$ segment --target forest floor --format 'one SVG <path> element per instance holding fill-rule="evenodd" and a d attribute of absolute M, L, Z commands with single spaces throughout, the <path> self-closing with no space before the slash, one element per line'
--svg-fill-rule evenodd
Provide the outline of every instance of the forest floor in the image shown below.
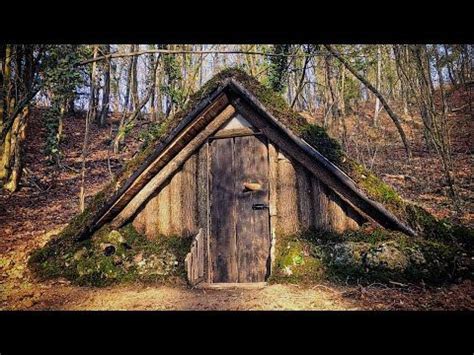
<path fill-rule="evenodd" d="M 439 287 L 419 285 L 375 284 L 368 286 L 324 283 L 316 285 L 270 285 L 260 289 L 201 290 L 180 286 L 130 284 L 98 288 L 74 286 L 65 280 L 37 281 L 26 266 L 29 254 L 33 249 L 45 244 L 52 236 L 63 228 L 74 214 L 78 213 L 82 146 L 84 133 L 84 120 L 82 116 L 65 118 L 64 135 L 61 145 L 62 156 L 60 169 L 47 163 L 43 153 L 46 132 L 43 123 L 41 110 L 37 109 L 30 117 L 25 148 L 25 165 L 29 173 L 23 177 L 21 190 L 13 194 L 0 193 L 0 309 L 60 310 L 133 309 L 186 309 L 241 310 L 265 309 L 358 310 L 365 309 L 388 310 L 474 310 L 474 283 L 470 281 Z M 385 180 L 395 186 L 404 198 L 416 201 L 438 217 L 455 219 L 467 225 L 474 226 L 474 186 L 472 167 L 474 121 L 471 113 L 464 108 L 449 115 L 457 188 L 462 201 L 461 212 L 456 212 L 449 198 L 447 187 L 443 179 L 439 162 L 434 153 L 427 150 L 423 142 L 422 126 L 417 118 L 405 117 L 404 127 L 411 141 L 414 157 L 411 164 L 407 163 L 395 129 L 385 113 L 381 111 L 378 127 L 370 125 L 373 105 L 367 105 L 346 116 L 345 148 L 349 154 L 373 169 Z M 141 128 L 137 127 L 127 139 L 124 150 L 119 154 L 112 154 L 109 149 L 110 126 L 101 128 L 93 124 L 91 128 L 89 153 L 87 159 L 86 193 L 88 200 L 103 187 L 126 160 L 132 157 L 139 144 L 138 133 Z M 339 119 L 331 123 L 330 131 L 337 139 L 345 136 Z M 461 107 L 465 99 L 465 92 L 455 93 L 452 108 Z M 117 119 L 111 119 L 112 126 L 117 124 Z"/>

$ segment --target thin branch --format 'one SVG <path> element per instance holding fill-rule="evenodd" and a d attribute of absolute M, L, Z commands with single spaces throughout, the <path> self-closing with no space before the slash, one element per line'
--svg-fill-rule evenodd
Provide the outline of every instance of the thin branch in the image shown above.
<path fill-rule="evenodd" d="M 150 49 L 146 50 L 126 53 L 120 52 L 111 53 L 107 55 L 100 56 L 96 58 L 92 58 L 75 64 L 76 66 L 80 66 L 103 60 L 108 59 L 117 58 L 121 58 L 137 56 L 141 55 L 157 53 L 170 54 L 195 54 L 199 55 L 208 54 L 233 54 L 254 55 L 258 55 L 270 57 L 286 56 L 287 57 L 306 57 L 311 56 L 327 55 L 322 52 L 314 52 L 310 54 L 296 53 L 276 53 L 253 51 L 245 51 L 237 50 L 231 51 L 209 50 L 202 51 L 186 50 L 178 50 L 156 49 Z"/>

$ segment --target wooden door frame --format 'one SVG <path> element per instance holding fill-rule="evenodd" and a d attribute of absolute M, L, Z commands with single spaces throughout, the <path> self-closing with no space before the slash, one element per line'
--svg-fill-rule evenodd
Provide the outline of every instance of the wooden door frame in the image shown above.
<path fill-rule="evenodd" d="M 211 181 L 210 176 L 211 164 L 209 151 L 211 141 L 218 139 L 225 139 L 250 136 L 262 136 L 265 138 L 267 149 L 268 175 L 268 205 L 269 203 L 268 215 L 270 246 L 269 255 L 268 257 L 269 261 L 266 272 L 265 283 L 272 274 L 275 256 L 275 250 L 276 236 L 275 232 L 276 224 L 276 176 L 272 177 L 272 168 L 276 169 L 277 162 L 274 158 L 273 153 L 271 155 L 269 150 L 276 151 L 275 147 L 271 141 L 260 131 L 254 131 L 244 130 L 240 131 L 236 131 L 229 134 L 215 135 L 208 137 L 205 143 L 206 148 L 206 164 L 207 168 L 206 177 L 207 184 L 206 188 L 207 194 L 206 198 L 207 202 L 206 241 L 206 252 L 207 284 L 221 284 L 213 282 L 212 258 L 210 245 L 211 233 L 210 229 L 211 219 L 211 209 L 210 205 L 211 195 Z M 257 282 L 254 284 L 263 284 Z"/>

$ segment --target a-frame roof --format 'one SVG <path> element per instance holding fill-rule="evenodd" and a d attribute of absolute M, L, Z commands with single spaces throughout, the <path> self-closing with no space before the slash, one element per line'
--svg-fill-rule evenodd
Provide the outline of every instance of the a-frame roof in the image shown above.
<path fill-rule="evenodd" d="M 238 70 L 228 70 L 215 76 L 193 99 L 189 109 L 171 119 L 165 134 L 136 158 L 128 167 L 127 172 L 120 176 L 114 189 L 108 188 L 103 199 L 83 222 L 84 223 L 74 237 L 80 239 L 86 238 L 103 225 L 111 221 L 128 205 L 145 201 L 149 194 L 140 191 L 148 184 L 157 179 L 169 162 L 184 149 L 197 149 L 200 141 L 207 138 L 203 133 L 213 123 L 217 130 L 216 119 L 228 120 L 235 111 L 239 112 L 264 134 L 270 141 L 284 150 L 286 154 L 303 165 L 359 212 L 366 217 L 389 229 L 398 230 L 413 236 L 415 232 L 381 204 L 368 197 L 347 174 L 302 138 L 294 128 L 305 123 L 303 118 L 294 112 L 284 107 L 283 99 L 278 100 L 276 95 L 270 92 L 253 78 Z"/>

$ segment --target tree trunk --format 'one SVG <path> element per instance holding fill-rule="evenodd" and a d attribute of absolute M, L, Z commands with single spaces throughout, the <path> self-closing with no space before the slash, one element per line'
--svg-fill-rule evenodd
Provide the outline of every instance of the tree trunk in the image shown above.
<path fill-rule="evenodd" d="M 381 79 L 381 48 L 379 44 L 377 47 L 377 72 L 376 87 L 377 91 L 380 91 Z M 378 123 L 378 117 L 380 104 L 380 100 L 377 96 L 375 101 L 374 116 L 374 126 L 377 127 Z"/>
<path fill-rule="evenodd" d="M 99 123 L 98 121 L 100 127 L 104 127 L 106 123 L 107 117 L 109 111 L 110 97 L 111 73 L 110 61 L 106 59 L 105 63 L 104 74 L 104 84 L 101 109 Z M 104 53 L 110 53 L 110 45 L 105 45 Z"/>
<path fill-rule="evenodd" d="M 132 100 L 132 111 L 135 111 L 136 109 L 139 105 L 138 82 L 137 74 L 138 58 L 137 56 L 133 56 L 131 62 L 131 73 L 130 75 L 131 83 L 130 87 Z M 136 51 L 139 50 L 139 45 L 132 45 L 133 47 L 132 51 Z"/>
<path fill-rule="evenodd" d="M 94 62 L 92 64 L 90 80 L 90 102 L 89 109 L 91 112 L 91 119 L 97 119 L 98 115 L 97 109 L 98 103 L 98 91 L 97 64 L 98 63 Z M 93 49 L 93 56 L 96 57 L 98 56 L 98 46 L 94 44 Z"/>
<path fill-rule="evenodd" d="M 395 114 L 379 91 L 367 80 L 359 74 L 357 72 L 342 56 L 329 45 L 324 45 L 330 53 L 343 63 L 346 68 L 359 80 L 378 98 L 388 114 L 394 123 L 398 131 L 405 148 L 406 154 L 409 162 L 411 158 L 411 151 L 404 131 L 401 125 L 401 120 L 397 114 Z"/>

